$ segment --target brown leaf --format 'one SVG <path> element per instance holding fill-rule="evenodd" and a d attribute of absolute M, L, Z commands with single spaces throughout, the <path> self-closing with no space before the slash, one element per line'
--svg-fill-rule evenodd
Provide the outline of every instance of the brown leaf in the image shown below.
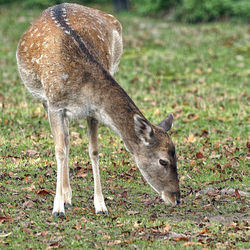
<path fill-rule="evenodd" d="M 45 189 L 41 189 L 35 192 L 39 195 L 42 196 L 55 194 L 55 192 L 51 190 L 44 188 Z"/>
<path fill-rule="evenodd" d="M 189 241 L 189 238 L 187 237 L 176 237 L 172 239 L 175 241 Z"/>
<path fill-rule="evenodd" d="M 202 152 L 197 152 L 196 154 L 196 158 L 199 159 L 200 159 L 204 158 L 204 154 L 203 156 Z"/>
<path fill-rule="evenodd" d="M 127 212 L 129 216 L 130 215 L 135 215 L 140 213 L 137 211 L 131 211 L 131 210 Z"/>
<path fill-rule="evenodd" d="M 190 143 L 194 143 L 196 140 L 195 136 L 192 134 L 190 134 L 186 140 L 186 142 Z"/>
<path fill-rule="evenodd" d="M 13 219 L 11 217 L 7 216 L 0 216 L 0 223 L 5 222 L 11 222 Z"/>
<path fill-rule="evenodd" d="M 204 234 L 208 232 L 210 230 L 207 228 L 205 228 L 201 230 L 200 234 Z"/>
<path fill-rule="evenodd" d="M 48 233 L 48 231 L 42 231 L 41 234 L 44 238 Z"/>
<path fill-rule="evenodd" d="M 75 225 L 74 224 L 73 229 L 79 230 L 80 228 L 81 230 L 81 224 L 79 223 Z"/>
<path fill-rule="evenodd" d="M 85 168 L 81 168 L 78 172 L 76 176 L 82 178 L 86 177 L 88 175 L 88 171 L 87 173 Z"/>
<path fill-rule="evenodd" d="M 239 189 L 235 189 L 235 193 L 236 199 L 241 199 L 241 196 L 238 190 Z"/>
<path fill-rule="evenodd" d="M 197 114 L 192 114 L 187 118 L 190 118 L 190 121 L 194 121 L 200 118 L 199 117 Z"/>
<path fill-rule="evenodd" d="M 32 182 L 32 178 L 29 176 L 25 176 L 22 180 L 23 183 L 27 184 Z"/>
<path fill-rule="evenodd" d="M 27 201 L 23 203 L 23 208 L 30 208 L 34 207 L 34 202 L 30 200 Z"/>
<path fill-rule="evenodd" d="M 101 238 L 106 239 L 111 239 L 111 236 L 107 235 L 103 235 L 103 237 Z"/>
<path fill-rule="evenodd" d="M 168 224 L 166 225 L 165 226 L 162 230 L 163 233 L 165 234 L 169 232 L 171 228 L 172 227 Z"/>
<path fill-rule="evenodd" d="M 30 157 L 35 156 L 39 154 L 39 152 L 35 150 L 29 149 L 28 151 L 27 149 L 26 155 Z"/>
<path fill-rule="evenodd" d="M 52 242 L 48 245 L 50 246 L 46 248 L 46 250 L 51 249 L 53 249 L 63 247 L 58 243 L 60 242 Z"/>
<path fill-rule="evenodd" d="M 121 192 L 123 193 L 121 194 L 123 198 L 126 198 L 127 196 L 127 191 L 123 191 L 125 192 Z"/>
<path fill-rule="evenodd" d="M 27 234 L 29 235 L 30 234 L 30 230 L 27 228 L 23 228 L 23 231 Z"/>
<path fill-rule="evenodd" d="M 121 240 L 115 240 L 113 241 L 109 241 L 107 245 L 110 246 L 116 245 L 121 243 Z"/>
<path fill-rule="evenodd" d="M 30 186 L 22 188 L 23 191 L 27 191 L 30 192 L 35 190 L 35 185 L 33 182 Z"/>
<path fill-rule="evenodd" d="M 233 45 L 233 43 L 229 41 L 226 41 L 224 42 L 220 45 L 227 47 L 232 47 Z"/>
<path fill-rule="evenodd" d="M 201 245 L 203 245 L 199 242 L 186 242 L 182 244 L 182 247 L 190 246 Z"/>
<path fill-rule="evenodd" d="M 38 177 L 39 183 L 43 183 L 44 181 L 44 180 L 43 176 L 39 175 Z"/>

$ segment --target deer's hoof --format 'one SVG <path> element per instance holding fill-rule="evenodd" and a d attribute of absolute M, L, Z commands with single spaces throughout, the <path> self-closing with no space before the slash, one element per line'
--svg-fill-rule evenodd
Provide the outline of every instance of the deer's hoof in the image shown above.
<path fill-rule="evenodd" d="M 96 214 L 101 215 L 107 215 L 108 217 L 109 214 L 107 210 L 105 211 L 97 211 Z"/>
<path fill-rule="evenodd" d="M 68 209 L 71 208 L 71 204 L 69 203 L 65 203 L 64 207 L 66 208 L 64 209 Z"/>
<path fill-rule="evenodd" d="M 63 212 L 53 212 L 52 216 L 57 218 L 58 217 L 62 218 L 65 217 L 65 213 Z"/>

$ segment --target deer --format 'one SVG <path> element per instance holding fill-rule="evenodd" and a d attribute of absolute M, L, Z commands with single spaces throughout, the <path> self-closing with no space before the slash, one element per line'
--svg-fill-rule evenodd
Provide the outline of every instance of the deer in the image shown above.
<path fill-rule="evenodd" d="M 143 177 L 159 195 L 165 203 L 174 206 L 180 203 L 180 194 L 175 147 L 168 132 L 173 125 L 173 115 L 169 113 L 164 120 L 157 125 L 151 124 L 124 90 L 116 81 L 113 76 L 119 64 L 123 49 L 122 36 L 122 27 L 119 21 L 113 16 L 99 10 L 76 4 L 65 3 L 46 8 L 23 34 L 18 44 L 16 55 L 19 74 L 25 86 L 34 98 L 41 102 L 46 110 L 55 146 L 55 154 L 57 169 L 56 194 L 55 193 L 52 215 L 56 217 L 65 217 L 65 210 L 72 205 L 72 190 L 70 184 L 68 159 L 69 155 L 69 121 L 76 119 L 86 119 L 88 128 L 89 152 L 94 178 L 94 205 L 96 214 L 109 215 L 102 192 L 99 169 L 98 128 L 98 123 L 102 123 L 114 131 L 123 141 L 126 149 L 133 157 Z"/>

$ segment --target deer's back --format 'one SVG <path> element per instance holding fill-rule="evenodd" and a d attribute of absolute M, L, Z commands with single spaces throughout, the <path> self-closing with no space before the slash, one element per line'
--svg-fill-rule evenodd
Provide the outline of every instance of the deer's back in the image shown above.
<path fill-rule="evenodd" d="M 20 74 L 27 88 L 36 96 L 41 99 L 48 99 L 55 102 L 59 102 L 62 99 L 68 98 L 69 93 L 76 93 L 80 91 L 83 84 L 95 82 L 93 78 L 101 78 L 102 68 L 111 73 L 118 64 L 122 52 L 121 25 L 114 17 L 100 11 L 75 4 L 61 4 L 47 9 L 41 15 L 28 29 L 24 34 L 21 39 L 18 46 L 17 55 L 18 66 Z"/>

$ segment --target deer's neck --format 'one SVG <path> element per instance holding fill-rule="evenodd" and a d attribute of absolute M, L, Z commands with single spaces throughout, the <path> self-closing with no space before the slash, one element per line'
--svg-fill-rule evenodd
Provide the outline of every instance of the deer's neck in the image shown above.
<path fill-rule="evenodd" d="M 127 149 L 132 153 L 135 151 L 138 144 L 138 138 L 135 133 L 134 122 L 134 115 L 138 114 L 143 117 L 142 113 L 139 110 L 132 100 L 127 94 L 120 86 L 109 74 L 105 76 L 106 79 L 100 83 L 100 86 L 97 91 L 98 100 L 96 105 L 100 107 L 96 113 L 95 112 L 96 119 L 103 123 L 112 129 L 124 142 Z"/>

